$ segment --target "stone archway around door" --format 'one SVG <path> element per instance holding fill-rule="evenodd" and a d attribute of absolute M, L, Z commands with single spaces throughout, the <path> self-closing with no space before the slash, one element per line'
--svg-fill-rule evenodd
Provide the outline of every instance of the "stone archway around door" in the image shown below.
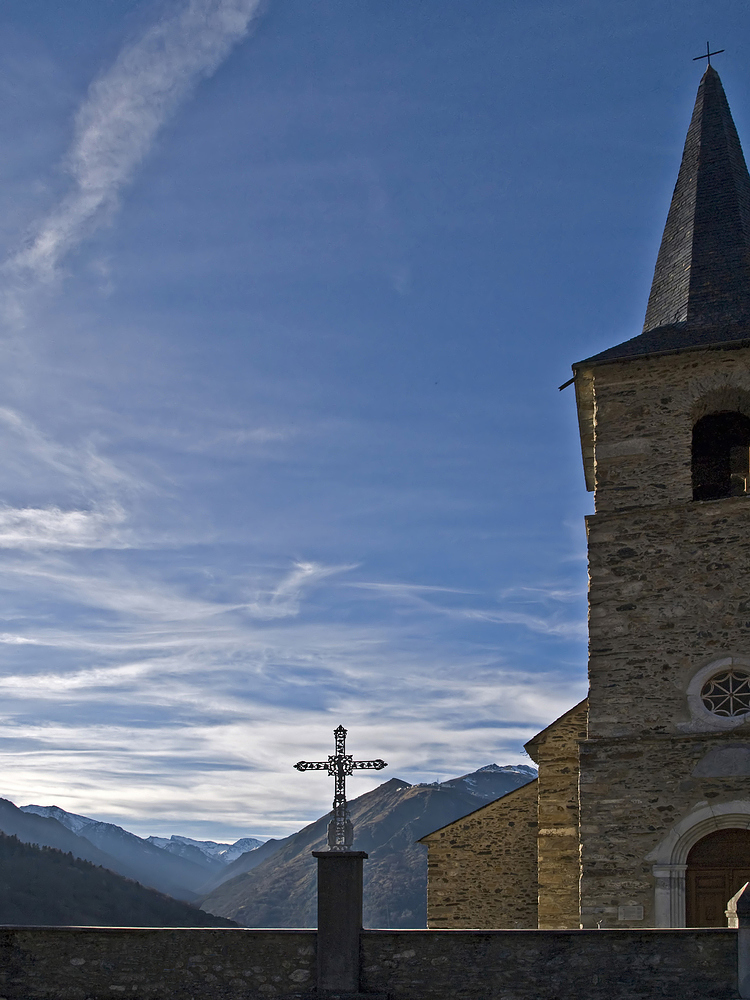
<path fill-rule="evenodd" d="M 705 805 L 695 809 L 672 828 L 664 839 L 644 859 L 653 863 L 652 871 L 655 877 L 654 900 L 654 927 L 686 927 L 686 891 L 688 856 L 694 845 L 711 833 L 732 828 L 750 831 L 750 799 L 743 799 L 711 806 Z"/>

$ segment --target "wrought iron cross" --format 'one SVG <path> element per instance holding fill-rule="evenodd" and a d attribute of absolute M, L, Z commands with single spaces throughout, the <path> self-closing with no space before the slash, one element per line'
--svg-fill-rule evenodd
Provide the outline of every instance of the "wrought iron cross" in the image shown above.
<path fill-rule="evenodd" d="M 711 66 L 711 62 L 710 60 L 712 55 L 723 53 L 726 50 L 717 50 L 711 53 L 709 44 L 707 41 L 706 48 L 706 54 L 693 58 L 693 61 L 697 61 L 706 58 L 708 66 Z"/>
<path fill-rule="evenodd" d="M 326 770 L 335 778 L 335 792 L 333 802 L 333 816 L 328 827 L 328 848 L 333 851 L 347 851 L 353 843 L 353 827 L 348 815 L 348 809 L 345 793 L 345 784 L 346 776 L 352 776 L 354 769 L 365 769 L 380 770 L 388 765 L 381 759 L 362 761 L 355 761 L 352 756 L 346 753 L 345 743 L 347 731 L 341 724 L 334 732 L 335 742 L 335 755 L 329 755 L 328 760 L 315 762 L 301 761 L 293 766 L 298 770 Z"/>

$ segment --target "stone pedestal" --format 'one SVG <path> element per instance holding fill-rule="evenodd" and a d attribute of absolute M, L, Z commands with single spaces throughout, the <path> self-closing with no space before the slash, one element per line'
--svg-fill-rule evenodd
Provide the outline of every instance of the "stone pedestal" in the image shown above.
<path fill-rule="evenodd" d="M 750 999 L 750 883 L 746 883 L 740 892 L 735 895 L 732 900 L 736 914 L 738 930 L 737 938 L 738 964 L 738 988 L 739 996 L 745 1000 Z"/>
<path fill-rule="evenodd" d="M 357 994 L 359 990 L 360 935 L 362 927 L 363 885 L 363 860 L 369 856 L 361 851 L 314 851 L 313 855 L 318 861 L 317 989 L 322 992 Z"/>

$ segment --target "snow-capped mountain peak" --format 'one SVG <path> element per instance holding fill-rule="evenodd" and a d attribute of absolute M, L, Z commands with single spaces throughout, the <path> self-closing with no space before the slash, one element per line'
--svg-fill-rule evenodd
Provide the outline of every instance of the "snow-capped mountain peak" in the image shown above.
<path fill-rule="evenodd" d="M 21 811 L 37 815 L 48 818 L 53 818 L 75 834 L 79 834 L 83 829 L 96 821 L 80 815 L 70 813 L 55 805 L 49 806 L 42 806 L 32 804 L 20 807 Z"/>
<path fill-rule="evenodd" d="M 261 845 L 262 841 L 251 837 L 242 838 L 232 844 L 209 841 L 202 841 L 179 835 L 173 835 L 169 838 L 149 837 L 147 841 L 171 853 L 189 857 L 190 852 L 197 850 L 205 857 L 224 865 L 229 863 L 247 852 L 255 849 Z"/>
<path fill-rule="evenodd" d="M 516 772 L 527 775 L 531 777 L 537 777 L 537 772 L 536 768 L 524 764 L 516 765 L 507 765 L 501 766 L 493 763 L 479 768 L 477 773 L 486 772 Z"/>

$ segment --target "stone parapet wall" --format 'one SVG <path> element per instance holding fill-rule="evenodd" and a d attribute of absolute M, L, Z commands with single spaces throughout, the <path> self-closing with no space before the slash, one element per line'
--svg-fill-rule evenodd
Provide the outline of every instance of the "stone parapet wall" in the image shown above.
<path fill-rule="evenodd" d="M 521 931 L 373 931 L 362 934 L 362 991 L 389 995 L 394 1000 L 588 1000 L 688 1000 L 733 1000 L 737 997 L 736 956 L 736 932 L 727 930 L 577 931 Z"/>
<path fill-rule="evenodd" d="M 664 1000 L 729 1000 L 736 997 L 736 932 L 727 930 L 589 931 L 374 931 L 361 934 L 361 990 L 398 1000 L 645 1000 L 658 996 Z M 315 931 L 287 930 L 120 928 L 32 928 L 0 927 L 0 991 L 5 1000 L 111 1000 L 118 997 L 142 1000 L 313 1000 L 315 985 Z"/>
<path fill-rule="evenodd" d="M 179 928 L 22 928 L 0 927 L 0 995 L 7 1000 L 114 1000 L 119 997 L 135 1000 L 217 1000 L 280 996 L 314 987 L 316 976 L 316 931 Z"/>
<path fill-rule="evenodd" d="M 468 815 L 423 838 L 428 847 L 428 890 L 427 909 L 428 925 L 431 929 L 452 928 L 532 928 L 537 926 L 537 781 L 532 781 Z"/>

